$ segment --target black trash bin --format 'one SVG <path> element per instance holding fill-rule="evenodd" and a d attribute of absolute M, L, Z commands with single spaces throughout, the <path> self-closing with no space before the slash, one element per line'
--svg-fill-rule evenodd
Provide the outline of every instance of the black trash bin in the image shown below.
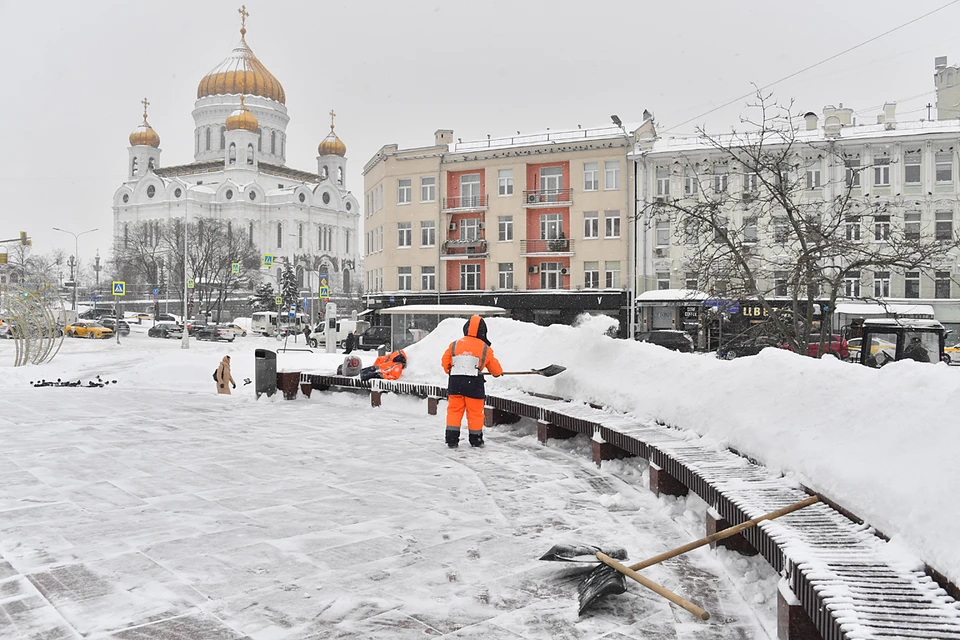
<path fill-rule="evenodd" d="M 258 399 L 263 393 L 269 397 L 275 394 L 277 390 L 277 356 L 275 352 L 264 349 L 255 349 L 255 392 Z"/>

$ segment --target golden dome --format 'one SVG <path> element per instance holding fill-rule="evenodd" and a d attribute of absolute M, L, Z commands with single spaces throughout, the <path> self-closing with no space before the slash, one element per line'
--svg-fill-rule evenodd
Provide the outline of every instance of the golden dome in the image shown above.
<path fill-rule="evenodd" d="M 241 41 L 229 56 L 206 75 L 199 83 L 197 94 L 198 99 L 208 96 L 238 94 L 252 95 L 270 99 L 285 105 L 285 93 L 280 83 L 265 67 L 254 54 L 245 41 L 246 28 L 241 27 Z M 242 13 L 244 20 L 248 14 Z"/>
<path fill-rule="evenodd" d="M 334 123 L 335 111 L 330 112 L 331 118 L 330 133 L 323 139 L 318 147 L 318 152 L 320 156 L 335 155 L 345 158 L 346 150 L 346 146 L 334 132 Z"/>
<path fill-rule="evenodd" d="M 257 132 L 259 124 L 255 116 L 244 104 L 244 96 L 241 94 L 240 107 L 228 116 L 225 124 L 226 130 L 230 131 L 243 129 L 253 133 Z"/>
<path fill-rule="evenodd" d="M 137 128 L 129 137 L 130 146 L 137 146 L 144 145 L 159 148 L 160 142 L 160 137 L 147 121 L 147 107 L 149 103 L 145 97 L 142 102 L 144 106 L 143 122 Z"/>

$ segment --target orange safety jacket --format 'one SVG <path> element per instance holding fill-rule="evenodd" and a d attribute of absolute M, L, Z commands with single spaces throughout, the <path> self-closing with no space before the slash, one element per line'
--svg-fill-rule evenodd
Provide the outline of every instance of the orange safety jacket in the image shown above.
<path fill-rule="evenodd" d="M 405 353 L 402 349 L 379 357 L 374 363 L 380 370 L 383 379 L 394 380 L 399 379 L 407 361 Z"/>
<path fill-rule="evenodd" d="M 465 336 L 451 344 L 442 356 L 442 367 L 449 376 L 448 387 L 448 395 L 460 395 L 472 398 L 485 398 L 485 392 L 483 370 L 485 369 L 495 376 L 501 375 L 503 370 L 492 349 L 484 339 L 486 335 L 486 326 L 480 316 L 472 316 L 465 327 Z"/>

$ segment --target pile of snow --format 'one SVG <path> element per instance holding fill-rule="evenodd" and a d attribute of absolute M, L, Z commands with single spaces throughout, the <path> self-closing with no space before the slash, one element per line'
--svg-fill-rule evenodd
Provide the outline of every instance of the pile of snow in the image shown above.
<path fill-rule="evenodd" d="M 721 447 L 732 447 L 834 499 L 896 541 L 904 545 L 955 582 L 960 581 L 960 546 L 952 539 L 960 529 L 960 513 L 950 495 L 957 483 L 960 446 L 956 404 L 960 394 L 960 368 L 903 361 L 876 370 L 828 358 L 817 360 L 770 348 L 753 357 L 724 361 L 695 354 L 679 354 L 651 344 L 609 338 L 594 330 L 593 320 L 580 328 L 558 325 L 543 327 L 502 318 L 487 318 L 489 336 L 497 357 L 507 371 L 539 368 L 555 362 L 568 370 L 555 378 L 521 376 L 491 380 L 486 389 L 519 388 L 601 404 L 644 420 L 658 420 L 675 427 L 692 430 Z M 402 379 L 445 384 L 439 360 L 447 346 L 462 335 L 463 319 L 448 319 L 420 342 L 408 348 L 409 365 Z"/>
<path fill-rule="evenodd" d="M 607 335 L 619 329 L 619 320 L 609 316 L 601 314 L 596 314 L 582 313 L 576 319 L 573 326 L 598 335 Z"/>

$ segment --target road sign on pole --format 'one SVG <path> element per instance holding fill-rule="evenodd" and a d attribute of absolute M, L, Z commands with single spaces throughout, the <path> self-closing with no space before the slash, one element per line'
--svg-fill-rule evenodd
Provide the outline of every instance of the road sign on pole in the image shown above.
<path fill-rule="evenodd" d="M 114 296 L 125 296 L 125 281 L 112 281 L 112 291 Z"/>
<path fill-rule="evenodd" d="M 293 319 L 296 315 L 296 306 L 295 304 L 291 304 L 289 310 L 289 317 Z"/>
<path fill-rule="evenodd" d="M 187 288 L 190 289 L 194 289 L 195 287 L 195 282 L 194 278 L 188 278 L 187 281 Z"/>
<path fill-rule="evenodd" d="M 263 254 L 263 266 L 268 268 L 273 266 L 274 260 L 274 255 L 270 254 Z"/>
<path fill-rule="evenodd" d="M 232 274 L 237 275 L 240 273 L 240 263 L 236 262 L 233 262 L 231 266 L 232 272 Z"/>
<path fill-rule="evenodd" d="M 325 286 L 321 286 L 320 288 L 319 295 L 320 298 L 328 299 L 329 297 L 329 287 Z"/>
<path fill-rule="evenodd" d="M 278 306 L 282 305 L 283 301 L 283 298 L 280 296 L 276 296 L 275 298 L 275 302 L 277 306 Z"/>

